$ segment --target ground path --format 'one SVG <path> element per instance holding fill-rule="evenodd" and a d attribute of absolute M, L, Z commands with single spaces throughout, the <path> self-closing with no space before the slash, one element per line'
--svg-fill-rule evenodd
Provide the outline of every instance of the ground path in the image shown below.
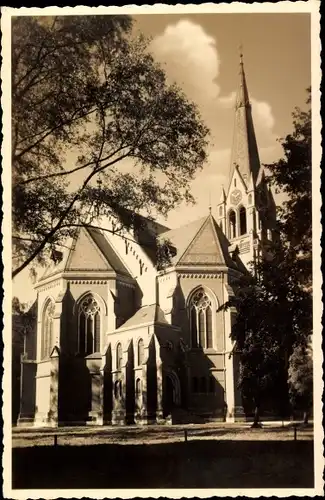
<path fill-rule="evenodd" d="M 97 426 L 63 427 L 55 428 L 13 428 L 12 444 L 14 448 L 34 446 L 51 446 L 55 442 L 59 445 L 70 445 L 79 446 L 102 444 L 124 444 L 128 445 L 170 443 L 198 440 L 237 441 L 290 441 L 295 439 L 294 424 L 290 422 L 270 422 L 263 424 L 263 429 L 251 429 L 249 423 L 222 423 L 218 424 L 214 423 L 200 424 L 176 425 L 125 426 L 127 427 Z M 296 440 L 313 440 L 313 425 L 304 426 L 296 423 Z"/>

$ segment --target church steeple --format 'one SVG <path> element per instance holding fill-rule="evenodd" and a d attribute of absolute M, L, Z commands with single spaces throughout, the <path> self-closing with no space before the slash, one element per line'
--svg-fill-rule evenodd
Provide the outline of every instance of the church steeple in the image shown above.
<path fill-rule="evenodd" d="M 231 169 L 230 182 L 231 182 L 236 166 L 247 188 L 251 179 L 255 186 L 260 167 L 260 163 L 252 117 L 252 113 L 244 68 L 243 55 L 241 50 L 240 54 L 239 75 L 239 84 L 237 92 L 235 108 L 235 119 L 233 141 L 231 160 Z"/>
<path fill-rule="evenodd" d="M 246 79 L 244 70 L 243 55 L 241 51 L 240 54 L 240 60 L 239 77 L 240 75 L 239 83 L 239 87 L 237 92 L 236 105 L 236 110 L 241 107 L 250 107 L 249 97 L 247 87 Z"/>

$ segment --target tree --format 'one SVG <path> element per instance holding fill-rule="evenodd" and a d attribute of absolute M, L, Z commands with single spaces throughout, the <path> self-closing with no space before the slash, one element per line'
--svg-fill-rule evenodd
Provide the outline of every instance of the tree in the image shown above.
<path fill-rule="evenodd" d="M 292 354 L 289 361 L 288 380 L 290 397 L 291 403 L 294 409 L 301 409 L 304 413 L 304 423 L 307 424 L 308 422 L 309 413 L 313 403 L 313 362 L 310 350 L 305 346 L 297 345 Z"/>
<path fill-rule="evenodd" d="M 305 349 L 309 342 L 312 329 L 311 264 L 312 251 L 311 240 L 311 120 L 310 111 L 302 111 L 297 108 L 293 114 L 293 132 L 281 141 L 285 157 L 271 165 L 267 165 L 271 173 L 269 181 L 288 195 L 288 199 L 280 209 L 277 225 L 277 237 L 262 255 L 262 259 L 255 266 L 256 273 L 254 277 L 243 277 L 238 284 L 238 294 L 221 308 L 235 307 L 237 311 L 236 320 L 231 333 L 240 362 L 239 386 L 244 397 L 254 401 L 255 410 L 254 427 L 258 426 L 261 408 L 271 397 L 274 407 L 283 414 L 287 411 L 294 372 L 296 366 L 294 352 L 298 349 Z M 308 97 L 307 104 L 311 103 Z"/>
<path fill-rule="evenodd" d="M 295 274 L 296 279 L 307 286 L 311 286 L 312 266 L 312 182 L 311 149 L 312 142 L 311 133 L 311 88 L 307 89 L 308 96 L 306 101 L 307 109 L 295 108 L 293 115 L 293 132 L 280 141 L 285 155 L 279 161 L 266 165 L 271 174 L 268 181 L 274 186 L 277 191 L 281 191 L 288 196 L 282 207 L 278 207 L 277 216 L 278 231 L 284 244 L 293 255 L 297 257 L 296 265 L 300 262 L 300 272 Z"/>
<path fill-rule="evenodd" d="M 223 310 L 233 307 L 237 310 L 236 320 L 232 328 L 231 337 L 234 343 L 233 355 L 237 355 L 239 359 L 239 372 L 238 387 L 241 391 L 243 399 L 254 404 L 254 419 L 252 427 L 260 427 L 260 414 L 264 403 L 274 391 L 277 381 L 275 375 L 279 373 L 279 344 L 270 333 L 271 329 L 267 296 L 267 291 L 254 277 L 244 276 L 238 284 L 238 293 L 229 302 L 222 306 Z"/>
<path fill-rule="evenodd" d="M 12 361 L 11 365 L 12 369 L 11 376 L 12 404 L 12 422 L 16 423 L 18 417 L 20 405 L 20 387 L 21 365 L 21 356 L 24 352 L 25 342 L 25 337 L 32 333 L 35 327 L 36 321 L 36 303 L 32 307 L 26 303 L 21 303 L 17 297 L 12 298 Z"/>
<path fill-rule="evenodd" d="M 13 277 L 32 262 L 44 263 L 49 255 L 69 237 L 73 236 L 76 226 L 85 222 L 92 223 L 96 217 L 107 216 L 120 222 L 120 229 L 133 227 L 142 220 L 133 214 L 145 211 L 151 216 L 154 211 L 163 215 L 183 200 L 193 201 L 189 191 L 189 182 L 205 162 L 208 131 L 201 119 L 197 108 L 176 85 L 168 85 L 163 71 L 148 52 L 148 43 L 142 36 L 132 37 L 132 20 L 126 16 L 62 16 L 58 17 L 17 17 L 12 20 L 12 141 L 14 256 L 16 266 Z"/>

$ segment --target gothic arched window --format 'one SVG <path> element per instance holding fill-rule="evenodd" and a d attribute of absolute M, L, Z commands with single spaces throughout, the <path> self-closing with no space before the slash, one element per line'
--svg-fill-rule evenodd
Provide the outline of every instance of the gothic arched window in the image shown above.
<path fill-rule="evenodd" d="M 41 355 L 41 359 L 45 359 L 50 356 L 54 341 L 53 334 L 53 320 L 55 304 L 52 300 L 49 300 L 45 306 L 43 314 L 42 331 Z"/>
<path fill-rule="evenodd" d="M 236 237 L 236 214 L 232 209 L 229 213 L 228 217 L 229 221 L 229 238 L 231 239 Z"/>
<path fill-rule="evenodd" d="M 204 290 L 201 288 L 195 292 L 191 300 L 190 305 L 191 336 L 192 343 L 192 347 L 211 348 L 213 347 L 213 327 L 212 308 L 212 304 L 210 299 Z"/>
<path fill-rule="evenodd" d="M 122 347 L 121 343 L 119 343 L 116 348 L 116 369 L 119 370 L 121 369 L 122 363 Z"/>
<path fill-rule="evenodd" d="M 247 226 L 246 211 L 245 207 L 241 206 L 239 210 L 239 219 L 240 235 L 243 235 L 247 233 Z"/>
<path fill-rule="evenodd" d="M 100 351 L 100 308 L 98 303 L 92 295 L 87 295 L 80 304 L 79 311 L 79 325 L 78 348 L 79 353 L 87 355 Z"/>
<path fill-rule="evenodd" d="M 139 339 L 137 347 L 137 355 L 138 365 L 142 365 L 143 364 L 144 352 L 144 346 L 143 339 Z"/>

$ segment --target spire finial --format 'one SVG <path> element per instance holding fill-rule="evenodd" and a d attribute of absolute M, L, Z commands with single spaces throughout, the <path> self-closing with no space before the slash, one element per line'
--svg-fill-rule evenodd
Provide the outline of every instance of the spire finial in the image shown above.
<path fill-rule="evenodd" d="M 211 190 L 209 190 L 209 205 L 208 210 L 209 208 L 209 214 L 211 215 L 212 206 L 211 205 Z"/>
<path fill-rule="evenodd" d="M 243 62 L 243 45 L 244 44 L 240 43 L 239 48 L 240 63 L 242 66 Z"/>

